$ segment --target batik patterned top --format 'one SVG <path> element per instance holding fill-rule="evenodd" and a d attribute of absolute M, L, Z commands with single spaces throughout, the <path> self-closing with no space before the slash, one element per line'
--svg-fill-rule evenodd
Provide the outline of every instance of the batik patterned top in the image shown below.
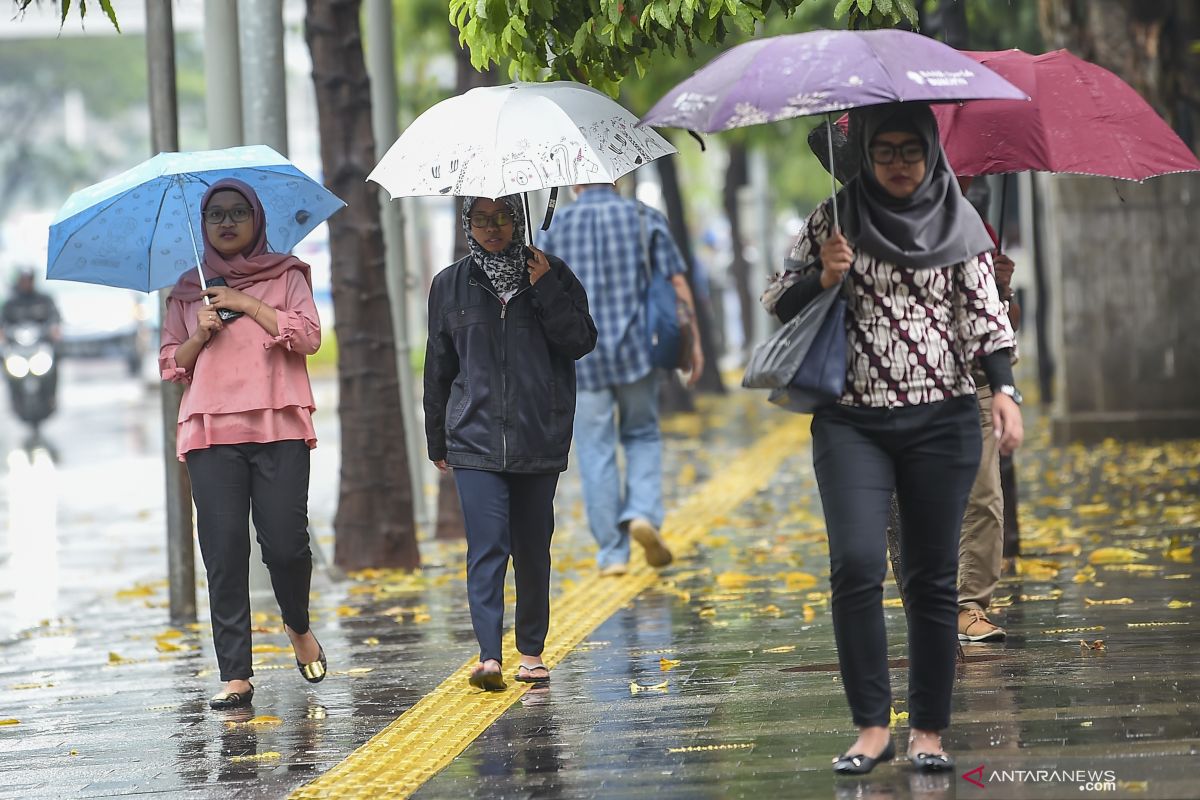
<path fill-rule="evenodd" d="M 930 403 L 975 392 L 971 366 L 977 358 L 1015 345 L 1014 335 L 997 290 L 990 254 L 984 254 L 961 263 L 938 268 L 916 269 L 900 267 L 856 249 L 849 276 L 852 291 L 847 303 L 848 357 L 846 390 L 839 402 L 846 405 L 872 407 L 900 407 Z M 808 265 L 819 261 L 820 245 L 830 234 L 831 224 L 828 202 L 813 212 L 788 258 L 794 263 Z"/>

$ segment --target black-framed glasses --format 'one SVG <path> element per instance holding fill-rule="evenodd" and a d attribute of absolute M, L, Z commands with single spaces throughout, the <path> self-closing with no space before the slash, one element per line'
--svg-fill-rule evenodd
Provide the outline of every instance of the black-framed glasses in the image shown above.
<path fill-rule="evenodd" d="M 924 144 L 919 142 L 907 142 L 900 145 L 896 145 L 881 142 L 870 145 L 869 153 L 873 163 L 881 165 L 889 165 L 893 163 L 898 155 L 904 164 L 915 164 L 925 160 L 926 152 Z"/>
<path fill-rule="evenodd" d="M 212 225 L 218 225 L 223 223 L 227 218 L 231 220 L 236 224 L 248 221 L 252 215 L 252 209 L 247 206 L 239 205 L 227 210 L 219 207 L 207 209 L 203 212 L 203 217 L 205 222 Z"/>
<path fill-rule="evenodd" d="M 501 228 L 514 222 L 514 217 L 510 212 L 500 211 L 490 215 L 479 213 L 472 213 L 469 217 L 469 221 L 472 228 L 483 229 L 494 227 Z"/>

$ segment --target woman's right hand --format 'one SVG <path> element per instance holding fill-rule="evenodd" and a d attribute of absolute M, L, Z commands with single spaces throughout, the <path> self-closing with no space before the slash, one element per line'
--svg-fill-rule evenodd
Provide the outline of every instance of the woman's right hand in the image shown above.
<path fill-rule="evenodd" d="M 440 459 L 433 462 L 436 467 L 440 472 L 445 473 L 449 473 L 451 469 L 445 459 Z"/>
<path fill-rule="evenodd" d="M 222 329 L 223 325 L 214 306 L 204 304 L 200 306 L 197 312 L 198 327 L 193 337 L 202 344 L 208 342 L 214 334 Z"/>
<path fill-rule="evenodd" d="M 854 257 L 854 251 L 840 231 L 836 230 L 822 245 L 820 255 L 822 265 L 821 284 L 823 288 L 829 288 L 841 282 L 850 268 Z"/>

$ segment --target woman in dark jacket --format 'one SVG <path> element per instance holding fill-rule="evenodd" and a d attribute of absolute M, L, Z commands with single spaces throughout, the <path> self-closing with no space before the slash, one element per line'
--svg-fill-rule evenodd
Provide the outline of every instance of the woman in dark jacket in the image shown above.
<path fill-rule="evenodd" d="M 790 259 L 805 266 L 774 309 L 786 321 L 821 292 L 849 281 L 847 312 L 848 355 L 846 389 L 839 402 L 818 410 L 812 423 L 814 463 L 826 519 L 830 553 L 833 621 L 844 687 L 860 736 L 834 763 L 836 773 L 862 774 L 896 754 L 888 730 L 891 701 L 882 596 L 886 564 L 885 535 L 892 492 L 897 493 L 901 517 L 901 559 L 909 632 L 909 756 L 917 770 L 951 770 L 954 761 L 942 750 L 939 732 L 948 726 L 956 658 L 958 537 L 969 492 L 980 462 L 980 424 L 971 364 L 978 359 L 996 390 L 992 421 L 1002 452 L 1011 452 L 1022 440 L 1022 424 L 1010 365 L 1014 336 L 997 292 L 990 255 L 992 243 L 977 213 L 962 196 L 942 152 L 934 116 L 926 104 L 875 106 L 851 113 L 851 143 L 857 150 L 861 169 L 837 197 L 845 235 L 834 227 L 828 202 L 811 215 Z"/>
<path fill-rule="evenodd" d="M 468 594 L 473 626 L 480 648 L 479 663 L 470 676 L 470 685 L 493 692 L 506 688 L 501 672 L 504 584 L 508 560 L 512 556 L 516 580 L 516 644 L 521 657 L 515 680 L 539 684 L 550 679 L 541 657 L 549 621 L 550 542 L 554 524 L 553 503 L 559 473 L 566 469 L 575 407 L 575 361 L 594 349 L 597 334 L 582 285 L 562 261 L 525 245 L 525 220 L 518 196 L 496 199 L 464 197 L 461 219 L 471 254 L 435 276 L 429 298 L 429 331 L 424 374 L 424 405 L 429 458 L 443 471 L 453 470 L 466 525 Z"/>

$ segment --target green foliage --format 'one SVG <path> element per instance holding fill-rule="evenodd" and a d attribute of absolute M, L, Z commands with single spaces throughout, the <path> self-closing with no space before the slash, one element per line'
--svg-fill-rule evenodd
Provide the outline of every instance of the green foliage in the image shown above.
<path fill-rule="evenodd" d="M 893 27 L 905 19 L 915 28 L 918 24 L 918 11 L 911 0 L 839 0 L 835 8 L 834 15 L 838 18 L 847 18 L 847 27 L 855 30 Z"/>
<path fill-rule="evenodd" d="M 116 30 L 120 32 L 119 22 L 113 5 L 112 0 L 96 0 L 102 11 Z M 61 20 L 60 24 L 64 26 L 71 11 L 73 0 L 56 0 L 60 6 Z M 40 5 L 41 0 L 13 0 L 18 12 L 23 12 L 31 5 L 36 3 Z M 77 5 L 81 25 L 85 20 L 88 8 L 88 0 L 78 0 Z"/>
<path fill-rule="evenodd" d="M 818 0 L 449 0 L 449 20 L 460 31 L 460 41 L 470 48 L 473 66 L 481 70 L 490 63 L 507 64 L 511 78 L 526 80 L 567 79 L 580 81 L 617 96 L 621 82 L 632 75 L 645 76 L 650 62 L 657 56 L 694 59 L 698 49 L 721 46 L 750 36 L 770 20 L 791 17 L 802 5 L 813 5 Z M 910 0 L 839 0 L 837 17 L 849 16 L 849 23 L 864 20 L 875 26 L 898 24 L 905 17 L 915 22 L 916 11 Z"/>

